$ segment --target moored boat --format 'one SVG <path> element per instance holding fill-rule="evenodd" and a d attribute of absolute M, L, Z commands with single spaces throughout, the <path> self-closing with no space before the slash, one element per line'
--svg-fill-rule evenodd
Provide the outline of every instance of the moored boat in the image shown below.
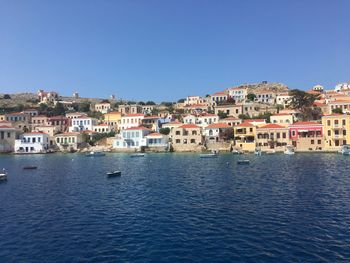
<path fill-rule="evenodd" d="M 341 154 L 346 155 L 350 155 L 350 145 L 343 145 L 340 151 Z"/>
<path fill-rule="evenodd" d="M 262 152 L 260 148 L 256 148 L 254 152 L 255 155 L 261 156 L 262 154 Z"/>
<path fill-rule="evenodd" d="M 133 153 L 135 154 L 131 154 L 130 157 L 143 157 L 146 155 L 143 153 Z"/>
<path fill-rule="evenodd" d="M 200 158 L 217 158 L 218 156 L 218 154 L 214 153 L 209 153 L 207 154 L 200 154 Z"/>
<path fill-rule="evenodd" d="M 237 150 L 238 149 L 233 149 L 232 152 L 232 154 L 243 154 L 243 151 Z"/>
<path fill-rule="evenodd" d="M 0 181 L 6 181 L 7 179 L 7 173 L 4 167 L 2 173 L 0 173 Z"/>
<path fill-rule="evenodd" d="M 26 170 L 32 170 L 37 169 L 37 166 L 24 166 L 23 169 Z"/>
<path fill-rule="evenodd" d="M 239 160 L 238 159 L 237 164 L 242 165 L 246 165 L 250 164 L 250 161 L 248 160 Z"/>
<path fill-rule="evenodd" d="M 284 154 L 289 155 L 294 155 L 295 154 L 294 147 L 291 145 L 287 145 L 285 150 L 284 153 Z"/>
<path fill-rule="evenodd" d="M 107 177 L 114 177 L 121 176 L 121 171 L 115 171 L 113 172 L 109 172 L 107 173 Z"/>
<path fill-rule="evenodd" d="M 92 151 L 86 154 L 87 157 L 98 157 L 105 156 L 105 153 L 101 152 L 98 152 Z"/>

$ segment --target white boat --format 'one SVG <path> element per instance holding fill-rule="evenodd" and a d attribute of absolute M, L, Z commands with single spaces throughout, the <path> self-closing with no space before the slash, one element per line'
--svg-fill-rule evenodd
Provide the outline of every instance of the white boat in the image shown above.
<path fill-rule="evenodd" d="M 262 154 L 262 152 L 260 148 L 256 148 L 254 152 L 255 155 L 261 156 Z"/>
<path fill-rule="evenodd" d="M 214 153 L 209 153 L 207 154 L 200 154 L 200 158 L 217 158 L 218 156 L 218 154 Z"/>
<path fill-rule="evenodd" d="M 346 155 L 350 155 L 350 145 L 343 145 L 340 151 L 341 154 Z"/>
<path fill-rule="evenodd" d="M 243 154 L 243 152 L 239 150 L 235 149 L 233 149 L 232 152 L 232 154 Z"/>
<path fill-rule="evenodd" d="M 0 181 L 6 181 L 7 179 L 7 173 L 4 167 L 2 173 L 0 173 Z"/>
<path fill-rule="evenodd" d="M 130 157 L 143 157 L 146 155 L 143 153 L 133 153 L 135 154 L 131 154 Z"/>
<path fill-rule="evenodd" d="M 266 154 L 274 154 L 277 152 L 274 150 L 268 150 L 267 149 Z"/>
<path fill-rule="evenodd" d="M 107 177 L 114 177 L 121 176 L 121 171 L 115 171 L 113 172 L 109 172 L 107 173 Z"/>
<path fill-rule="evenodd" d="M 294 147 L 291 145 L 287 145 L 285 150 L 284 153 L 284 154 L 289 155 L 294 155 L 295 154 Z"/>
<path fill-rule="evenodd" d="M 98 157 L 105 156 L 105 153 L 101 152 L 99 152 L 91 151 L 91 152 L 86 154 L 87 157 Z"/>

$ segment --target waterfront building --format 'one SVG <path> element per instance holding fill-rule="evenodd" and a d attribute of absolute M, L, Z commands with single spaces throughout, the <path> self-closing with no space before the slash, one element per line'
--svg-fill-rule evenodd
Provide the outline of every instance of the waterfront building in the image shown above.
<path fill-rule="evenodd" d="M 96 103 L 94 107 L 95 111 L 100 112 L 103 114 L 104 114 L 110 111 L 111 109 L 111 104 L 108 102 L 102 102 L 100 103 Z"/>
<path fill-rule="evenodd" d="M 78 150 L 83 142 L 84 142 L 82 134 L 77 132 L 65 132 L 67 133 L 63 133 L 55 135 L 55 142 L 58 147 L 60 150 L 61 151 L 74 151 Z"/>
<path fill-rule="evenodd" d="M 209 125 L 204 128 L 205 141 L 208 143 L 219 142 L 225 142 L 230 140 L 233 136 L 233 127 L 225 123 L 214 123 Z"/>
<path fill-rule="evenodd" d="M 108 124 L 109 126 L 113 127 L 114 130 L 116 130 L 118 129 L 118 125 L 121 121 L 122 116 L 120 112 L 116 111 L 110 111 L 112 112 L 105 113 L 103 116 L 104 123 Z"/>
<path fill-rule="evenodd" d="M 69 128 L 69 132 L 74 132 L 87 131 L 93 131 L 93 127 L 97 125 L 98 122 L 97 119 L 90 117 L 79 117 L 71 120 L 71 125 Z"/>
<path fill-rule="evenodd" d="M 31 132 L 29 133 L 25 133 L 19 137 L 21 138 L 15 141 L 15 153 L 46 153 L 46 152 L 49 148 L 49 135 L 45 133 L 39 132 Z"/>
<path fill-rule="evenodd" d="M 201 127 L 198 126 L 194 124 L 186 124 L 178 127 L 174 127 L 171 132 L 171 134 L 172 140 L 171 140 L 174 151 L 201 151 L 202 149 L 203 141 L 203 137 L 201 131 Z"/>
<path fill-rule="evenodd" d="M 260 147 L 262 151 L 263 150 L 267 150 L 284 151 L 286 146 L 290 144 L 289 132 L 289 128 L 288 127 L 277 124 L 270 123 L 270 124 L 265 125 L 257 128 L 256 142 L 256 146 Z"/>
<path fill-rule="evenodd" d="M 139 127 L 132 127 L 121 130 L 120 134 L 117 135 L 116 138 L 113 143 L 113 148 L 120 149 L 141 149 L 141 147 L 147 146 L 147 141 L 145 136 L 149 134 L 150 130 L 148 128 L 141 126 L 137 126 Z"/>
<path fill-rule="evenodd" d="M 14 150 L 15 141 L 16 137 L 16 132 L 15 128 L 11 127 L 12 126 L 5 125 L 2 123 L 0 123 L 0 153 L 2 153 L 13 152 Z"/>
<path fill-rule="evenodd" d="M 159 132 L 159 130 L 161 126 L 161 118 L 157 116 L 145 116 L 142 120 L 142 126 L 143 126 L 153 131 Z"/>
<path fill-rule="evenodd" d="M 145 117 L 144 114 L 138 113 L 134 114 L 129 114 L 121 117 L 121 120 L 119 124 L 118 125 L 118 129 L 121 130 L 125 130 L 129 128 L 141 126 L 142 125 L 142 121 L 144 118 Z"/>
<path fill-rule="evenodd" d="M 309 151 L 322 150 L 324 149 L 323 126 L 322 124 L 315 122 L 297 122 L 290 125 L 289 128 L 290 134 L 290 138 L 295 149 L 299 151 Z"/>
<path fill-rule="evenodd" d="M 135 104 L 131 105 L 120 105 L 118 106 L 118 110 L 122 115 L 137 114 L 141 114 L 142 112 L 142 106 L 140 105 Z"/>
<path fill-rule="evenodd" d="M 240 124 L 233 127 L 234 131 L 233 130 L 234 138 L 234 145 L 244 151 L 254 151 L 256 146 L 255 144 L 256 130 L 256 126 L 249 122 L 244 122 Z"/>
<path fill-rule="evenodd" d="M 327 115 L 322 117 L 322 121 L 324 132 L 325 146 L 324 146 L 326 150 L 336 151 L 340 150 L 341 146 L 350 143 L 350 115 L 342 114 L 333 114 Z"/>
<path fill-rule="evenodd" d="M 273 91 L 266 89 L 268 90 L 260 90 L 253 93 L 256 95 L 255 101 L 257 102 L 271 104 L 275 104 L 276 100 L 276 93 Z"/>
<path fill-rule="evenodd" d="M 165 135 L 158 133 L 151 133 L 145 136 L 146 140 L 146 146 L 152 150 L 159 151 L 163 151 L 167 150 L 168 146 L 169 138 L 167 135 Z"/>
<path fill-rule="evenodd" d="M 12 113 L 6 114 L 6 121 L 8 121 L 12 123 L 12 126 L 18 130 L 21 130 L 25 132 L 29 131 L 30 117 L 29 115 L 22 113 L 16 112 L 18 113 Z"/>
<path fill-rule="evenodd" d="M 56 128 L 58 132 L 66 132 L 68 128 L 71 120 L 64 116 L 59 115 L 57 116 L 53 116 L 48 118 L 47 120 L 47 124 Z"/>
<path fill-rule="evenodd" d="M 54 135 L 60 132 L 58 128 L 54 126 L 44 125 L 39 125 L 32 129 L 32 132 L 40 132 L 48 134 L 49 138 L 49 146 L 52 147 L 50 146 L 54 145 Z"/>
<path fill-rule="evenodd" d="M 277 114 L 270 116 L 270 122 L 274 124 L 278 124 L 284 126 L 288 126 L 294 122 L 294 118 L 292 114 L 288 114 L 281 113 Z"/>
<path fill-rule="evenodd" d="M 213 123 L 218 123 L 219 119 L 219 117 L 215 114 L 204 113 L 200 114 L 190 114 L 184 117 L 183 120 L 184 124 L 195 124 L 202 128 L 204 128 L 209 125 Z"/>

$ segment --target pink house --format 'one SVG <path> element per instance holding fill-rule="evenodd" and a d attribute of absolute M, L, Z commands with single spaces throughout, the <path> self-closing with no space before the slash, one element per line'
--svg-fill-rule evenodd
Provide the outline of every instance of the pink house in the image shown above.
<path fill-rule="evenodd" d="M 315 122 L 297 122 L 289 126 L 290 136 L 291 141 L 292 139 L 292 145 L 298 150 L 305 151 L 318 150 L 322 150 L 324 145 L 323 134 L 323 125 L 319 123 Z"/>

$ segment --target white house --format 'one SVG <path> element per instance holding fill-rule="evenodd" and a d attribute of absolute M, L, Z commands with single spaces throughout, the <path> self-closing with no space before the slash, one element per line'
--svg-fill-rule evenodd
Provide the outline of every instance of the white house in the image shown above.
<path fill-rule="evenodd" d="M 150 130 L 145 127 L 141 126 L 137 127 L 133 127 L 122 130 L 120 134 L 118 135 L 117 136 L 113 143 L 113 148 L 120 149 L 126 149 L 128 148 L 139 149 L 143 146 L 147 146 L 147 141 L 145 137 L 147 135 L 150 133 Z"/>
<path fill-rule="evenodd" d="M 151 133 L 146 136 L 146 143 L 148 147 L 153 148 L 166 148 L 168 145 L 169 137 L 166 135 L 165 135 L 158 133 Z"/>
<path fill-rule="evenodd" d="M 97 119 L 89 117 L 82 116 L 71 120 L 71 125 L 69 128 L 69 132 L 76 132 L 90 130 L 88 131 L 93 131 L 93 127 L 97 125 Z"/>
<path fill-rule="evenodd" d="M 18 153 L 45 153 L 49 148 L 49 135 L 45 133 L 39 132 L 32 132 L 30 133 L 24 133 L 19 140 L 15 140 L 15 152 Z"/>
<path fill-rule="evenodd" d="M 183 118 L 183 122 L 186 124 L 195 124 L 203 128 L 213 123 L 218 123 L 219 119 L 220 118 L 216 115 L 214 114 L 204 113 L 202 114 L 194 115 L 192 114 L 188 115 Z"/>
<path fill-rule="evenodd" d="M 145 117 L 144 114 L 141 114 L 137 113 L 135 114 L 129 114 L 121 117 L 121 120 L 119 125 L 119 129 L 122 130 L 129 129 L 127 128 L 137 127 L 141 125 L 142 125 L 142 121 L 144 118 Z"/>
<path fill-rule="evenodd" d="M 229 98 L 230 97 L 237 102 L 241 102 L 245 100 L 248 94 L 248 89 L 245 87 L 237 87 L 233 88 L 230 88 L 226 91 L 228 91 Z"/>
<path fill-rule="evenodd" d="M 111 104 L 108 102 L 103 102 L 95 104 L 95 111 L 100 112 L 104 114 L 110 111 L 111 107 Z"/>
<path fill-rule="evenodd" d="M 95 125 L 93 128 L 93 132 L 94 131 L 98 133 L 108 133 L 112 131 L 112 127 L 110 125 L 106 124 L 97 124 L 99 125 Z"/>
<path fill-rule="evenodd" d="M 215 123 L 207 126 L 204 130 L 205 137 L 207 142 L 217 142 L 221 140 L 226 134 L 225 133 L 227 130 L 231 130 L 232 135 L 233 134 L 232 127 L 225 123 Z"/>

